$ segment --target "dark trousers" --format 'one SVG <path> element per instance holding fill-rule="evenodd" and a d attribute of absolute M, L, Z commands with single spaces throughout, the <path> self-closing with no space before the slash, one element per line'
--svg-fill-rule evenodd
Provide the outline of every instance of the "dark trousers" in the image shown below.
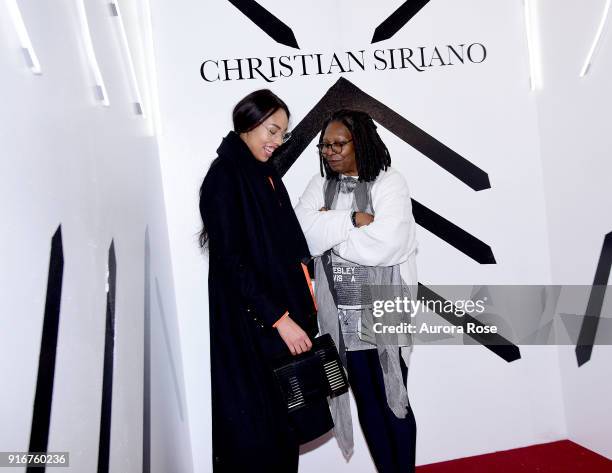
<path fill-rule="evenodd" d="M 385 393 L 383 375 L 376 349 L 363 350 L 347 352 L 347 367 L 349 381 L 357 406 L 359 421 L 372 458 L 379 473 L 413 473 L 415 468 L 416 424 L 413 412 L 409 404 L 407 417 L 398 419 L 388 406 Z M 404 383 L 406 383 L 407 369 L 402 359 L 401 365 Z"/>

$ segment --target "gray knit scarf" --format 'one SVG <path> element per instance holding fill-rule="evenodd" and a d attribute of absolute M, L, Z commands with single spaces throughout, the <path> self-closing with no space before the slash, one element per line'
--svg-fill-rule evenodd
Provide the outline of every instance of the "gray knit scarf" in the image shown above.
<path fill-rule="evenodd" d="M 390 408 L 398 418 L 403 418 L 407 415 L 408 399 L 406 387 L 403 381 L 400 363 L 400 355 L 408 366 L 409 360 L 409 348 L 413 344 L 409 334 L 380 334 L 373 331 L 374 319 L 371 305 L 366 305 L 361 314 L 361 323 L 360 338 L 376 346 L 383 374 L 387 402 Z M 318 320 L 321 334 L 329 333 L 339 349 L 340 357 L 346 369 L 346 354 L 338 318 L 337 297 L 333 282 L 331 249 L 315 259 L 315 292 L 318 308 Z M 326 209 L 334 209 L 339 192 L 354 192 L 353 210 L 374 214 L 372 205 L 371 192 L 372 182 L 364 182 L 342 177 L 338 180 L 327 180 L 324 189 L 324 200 Z M 330 399 L 330 408 L 334 424 L 334 433 L 343 454 L 348 461 L 353 452 L 353 435 L 349 392 L 340 396 Z M 399 265 L 384 267 L 368 267 L 368 286 L 365 291 L 381 286 L 385 286 L 385 297 L 410 296 L 409 288 L 401 278 Z"/>

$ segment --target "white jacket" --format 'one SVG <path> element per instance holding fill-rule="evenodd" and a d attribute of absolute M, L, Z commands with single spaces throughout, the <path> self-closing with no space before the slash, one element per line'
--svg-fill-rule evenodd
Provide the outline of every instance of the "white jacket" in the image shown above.
<path fill-rule="evenodd" d="M 402 278 L 408 286 L 417 286 L 416 253 L 417 247 L 415 223 L 408 186 L 403 176 L 391 167 L 386 171 L 381 171 L 371 188 L 372 205 L 374 212 L 374 221 L 369 225 L 356 228 L 352 225 L 351 218 L 352 210 L 345 201 L 337 205 L 342 208 L 325 211 L 319 211 L 324 205 L 323 190 L 325 179 L 318 174 L 313 176 L 295 208 L 296 214 L 306 238 L 312 256 L 318 256 L 331 248 L 342 258 L 363 266 L 391 266 L 399 264 Z"/>

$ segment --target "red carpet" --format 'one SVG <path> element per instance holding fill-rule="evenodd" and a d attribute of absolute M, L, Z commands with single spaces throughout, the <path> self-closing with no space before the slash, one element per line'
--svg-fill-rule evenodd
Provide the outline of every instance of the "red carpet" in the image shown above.
<path fill-rule="evenodd" d="M 415 468 L 417 473 L 525 473 L 529 472 L 546 473 L 612 473 L 612 461 L 579 445 L 567 440 L 555 442 L 493 453 L 426 465 Z"/>

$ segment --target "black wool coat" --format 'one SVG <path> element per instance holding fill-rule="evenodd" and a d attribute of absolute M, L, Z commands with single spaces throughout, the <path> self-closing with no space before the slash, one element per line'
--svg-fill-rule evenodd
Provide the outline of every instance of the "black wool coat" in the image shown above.
<path fill-rule="evenodd" d="M 298 444 L 289 423 L 286 407 L 268 365 L 270 360 L 289 351 L 273 325 L 288 309 L 292 318 L 312 337 L 317 333 L 315 306 L 300 262 L 309 259 L 308 248 L 281 178 L 270 164 L 257 161 L 247 146 L 236 133 L 230 132 L 223 140 L 218 150 L 218 155 L 205 176 L 200 193 L 200 211 L 208 239 L 209 267 L 209 302 L 212 408 L 213 464 L 215 473 L 245 471 L 290 473 L 297 470 Z"/>

